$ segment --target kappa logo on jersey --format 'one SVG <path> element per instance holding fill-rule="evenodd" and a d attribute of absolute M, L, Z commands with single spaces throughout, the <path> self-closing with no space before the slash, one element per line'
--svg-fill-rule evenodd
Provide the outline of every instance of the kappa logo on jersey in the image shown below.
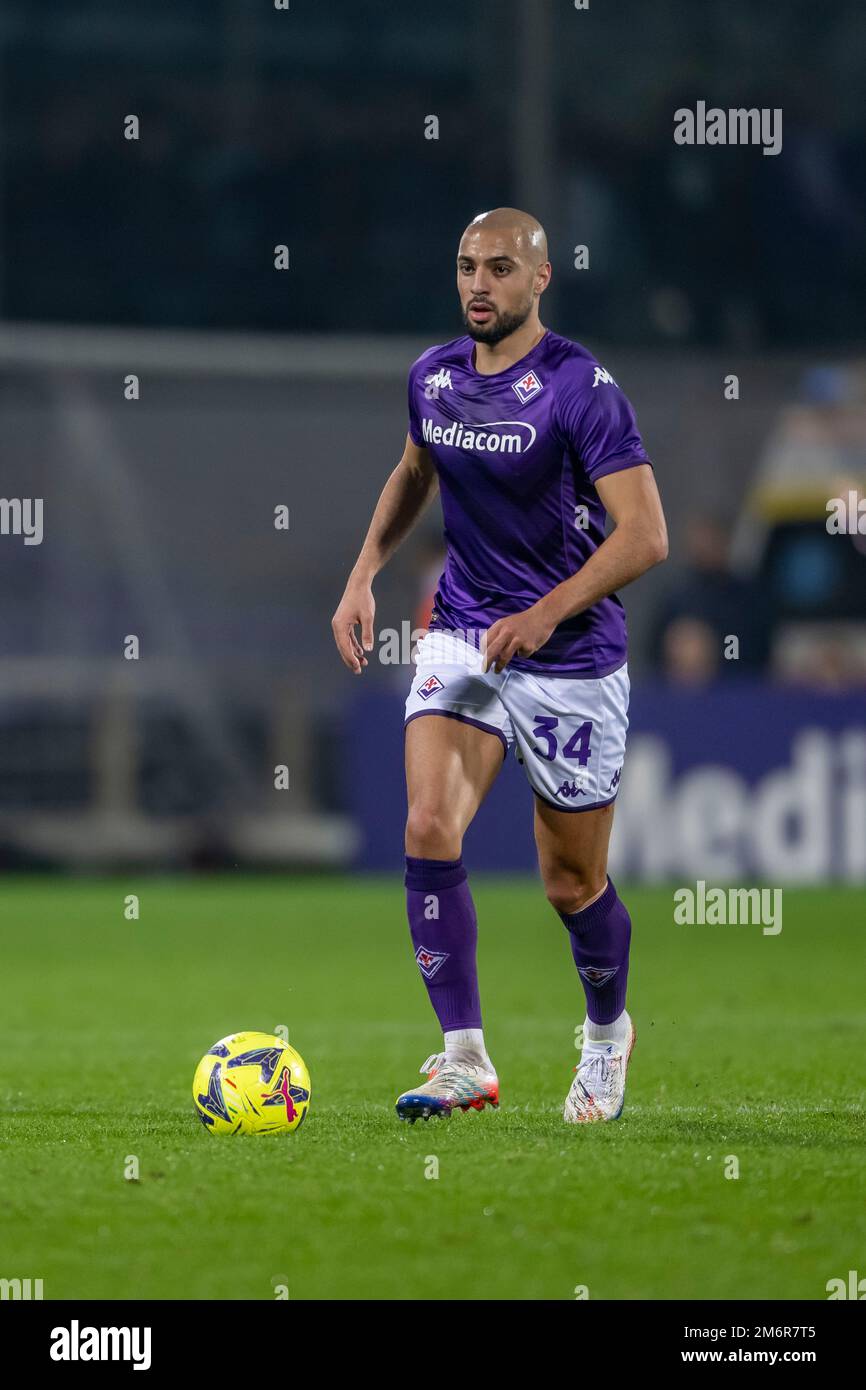
<path fill-rule="evenodd" d="M 450 369 L 439 368 L 436 372 L 425 377 L 425 386 L 429 387 L 433 386 L 436 390 L 449 389 L 453 390 Z"/>
<path fill-rule="evenodd" d="M 524 404 L 540 392 L 543 388 L 543 384 L 540 379 L 534 372 L 530 371 L 519 381 L 512 384 L 512 388 L 520 400 Z"/>
<path fill-rule="evenodd" d="M 435 675 L 431 675 L 420 686 L 418 692 L 422 699 L 428 699 L 439 690 L 444 689 L 444 683 Z"/>
<path fill-rule="evenodd" d="M 596 365 L 593 384 L 593 388 L 597 387 L 601 384 L 611 384 L 618 385 L 608 370 Z"/>
<path fill-rule="evenodd" d="M 448 953 L 430 951 L 420 944 L 415 953 L 415 958 L 425 979 L 430 980 L 449 957 Z"/>

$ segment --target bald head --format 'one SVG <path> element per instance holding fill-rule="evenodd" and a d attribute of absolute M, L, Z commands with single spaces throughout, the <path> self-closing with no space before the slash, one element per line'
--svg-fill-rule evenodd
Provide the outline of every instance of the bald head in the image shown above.
<path fill-rule="evenodd" d="M 548 260 L 547 238 L 543 227 L 532 215 L 516 208 L 501 207 L 476 215 L 464 233 L 464 238 L 478 228 L 499 234 L 504 239 L 510 241 L 517 252 L 531 262 L 534 268 Z"/>
<path fill-rule="evenodd" d="M 492 347 L 527 325 L 527 333 L 538 329 L 538 302 L 551 277 L 546 234 L 540 223 L 531 215 L 516 208 L 502 207 L 478 214 L 462 234 L 457 257 L 457 282 L 465 324 L 469 333 L 476 341 Z"/>

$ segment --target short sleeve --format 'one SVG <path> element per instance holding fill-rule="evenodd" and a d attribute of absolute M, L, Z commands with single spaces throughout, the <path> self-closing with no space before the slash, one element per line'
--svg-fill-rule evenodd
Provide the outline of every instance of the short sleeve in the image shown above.
<path fill-rule="evenodd" d="M 582 375 L 559 390 L 557 398 L 559 420 L 568 447 L 581 461 L 588 477 L 592 482 L 611 473 L 650 462 L 638 429 L 633 409 L 626 396 L 606 371 L 593 364 Z"/>
<path fill-rule="evenodd" d="M 418 369 L 417 361 L 410 369 L 408 377 L 408 432 L 413 442 L 420 447 L 424 442 L 416 401 L 416 384 Z"/>

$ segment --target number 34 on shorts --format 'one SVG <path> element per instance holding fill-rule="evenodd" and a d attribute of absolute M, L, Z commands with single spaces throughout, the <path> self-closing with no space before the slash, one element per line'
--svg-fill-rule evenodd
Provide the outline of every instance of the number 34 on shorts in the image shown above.
<path fill-rule="evenodd" d="M 453 632 L 429 632 L 419 644 L 416 671 L 406 703 L 406 723 L 428 714 L 444 715 L 470 723 L 499 737 L 506 753 L 513 747 L 535 793 L 557 809 L 580 812 L 615 800 L 622 770 L 628 724 L 629 677 L 626 664 L 607 676 L 587 679 L 548 676 L 508 669 L 484 672 L 481 651 Z"/>

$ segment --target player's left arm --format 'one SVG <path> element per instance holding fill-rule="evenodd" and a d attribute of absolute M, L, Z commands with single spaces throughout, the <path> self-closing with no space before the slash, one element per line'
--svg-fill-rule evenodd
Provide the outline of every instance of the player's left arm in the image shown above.
<path fill-rule="evenodd" d="M 614 529 L 577 573 L 548 593 L 538 604 L 551 623 L 551 629 L 634 580 L 668 556 L 667 530 L 661 502 L 651 465 L 641 464 L 598 478 L 596 489 L 605 508 L 614 521 Z"/>
<path fill-rule="evenodd" d="M 597 479 L 595 485 L 601 501 L 615 523 L 613 531 L 573 576 L 559 584 L 529 609 L 498 620 L 488 629 L 484 668 L 502 671 L 514 655 L 530 656 L 546 642 L 559 624 L 628 584 L 667 557 L 668 543 L 664 513 L 651 465 L 644 463 L 612 472 Z"/>

